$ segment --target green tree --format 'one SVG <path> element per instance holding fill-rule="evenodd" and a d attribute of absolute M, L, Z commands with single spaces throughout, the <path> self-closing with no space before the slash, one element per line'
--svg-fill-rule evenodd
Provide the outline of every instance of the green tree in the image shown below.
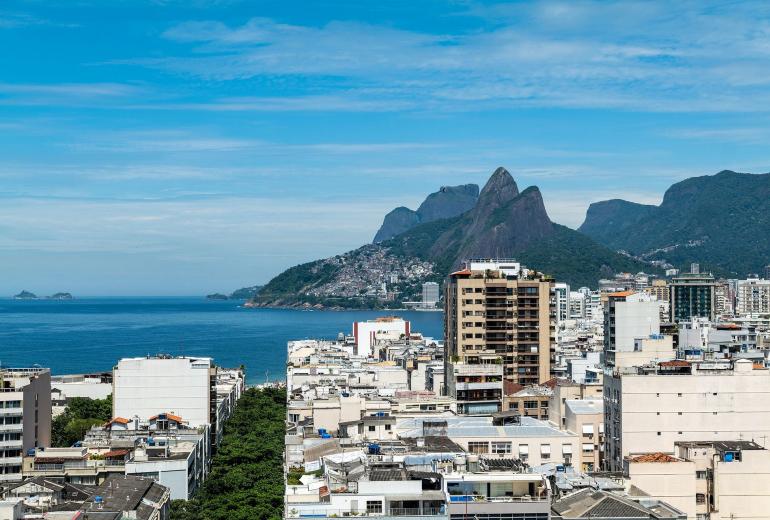
<path fill-rule="evenodd" d="M 52 421 L 52 447 L 67 447 L 82 439 L 85 434 L 91 426 L 105 423 L 111 419 L 112 409 L 112 395 L 104 399 L 93 399 L 82 397 L 76 397 L 68 400 L 66 410 Z"/>
<path fill-rule="evenodd" d="M 225 428 L 223 440 L 213 459 L 211 473 L 194 498 L 188 501 L 177 500 L 172 503 L 171 520 L 265 520 L 282 518 L 284 485 L 282 455 L 284 447 L 286 390 L 268 388 L 264 389 L 249 389 L 243 394 Z"/>

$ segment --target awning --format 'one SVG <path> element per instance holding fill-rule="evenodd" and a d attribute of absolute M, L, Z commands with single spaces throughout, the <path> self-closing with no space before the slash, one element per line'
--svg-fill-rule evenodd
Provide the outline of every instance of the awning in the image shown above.
<path fill-rule="evenodd" d="M 582 427 L 582 433 L 585 434 L 592 434 L 594 433 L 594 429 L 593 424 L 584 424 Z"/>
<path fill-rule="evenodd" d="M 519 447 L 519 454 L 522 455 L 527 455 L 528 453 L 528 445 L 526 444 L 520 444 Z"/>
<path fill-rule="evenodd" d="M 551 448 L 550 444 L 541 444 L 541 454 L 544 455 L 550 455 L 551 451 Z"/>
<path fill-rule="evenodd" d="M 583 451 L 594 451 L 594 445 L 591 443 L 583 443 L 582 446 Z"/>
<path fill-rule="evenodd" d="M 565 454 L 572 454 L 572 445 L 570 444 L 563 444 L 562 447 L 562 453 Z"/>
<path fill-rule="evenodd" d="M 599 423 L 599 427 L 598 427 L 600 435 L 604 433 L 604 423 Z"/>

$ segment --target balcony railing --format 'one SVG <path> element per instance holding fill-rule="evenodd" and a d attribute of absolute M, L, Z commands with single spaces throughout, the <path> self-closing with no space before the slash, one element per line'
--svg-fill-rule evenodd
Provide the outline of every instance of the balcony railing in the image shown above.
<path fill-rule="evenodd" d="M 378 512 L 356 511 L 333 509 L 320 509 L 316 510 L 300 509 L 293 509 L 291 504 L 287 504 L 286 518 L 330 518 L 353 517 L 383 518 L 388 517 L 445 517 L 446 513 L 444 509 L 425 508 L 421 509 L 417 508 L 392 508 L 386 512 Z"/>
<path fill-rule="evenodd" d="M 542 497 L 535 497 L 528 495 L 514 497 L 510 496 L 489 497 L 478 495 L 450 495 L 450 502 L 455 503 L 459 502 L 462 503 L 466 502 L 483 503 L 505 503 L 538 502 L 549 501 L 550 499 L 547 495 Z"/>

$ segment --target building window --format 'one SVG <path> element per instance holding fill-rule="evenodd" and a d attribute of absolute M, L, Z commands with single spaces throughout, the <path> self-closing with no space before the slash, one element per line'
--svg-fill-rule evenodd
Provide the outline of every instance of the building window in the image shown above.
<path fill-rule="evenodd" d="M 701 493 L 696 493 L 696 503 L 699 504 L 704 504 L 706 500 L 705 499 L 705 494 Z"/>
<path fill-rule="evenodd" d="M 510 454 L 512 451 L 512 446 L 511 442 L 492 442 L 491 449 L 493 454 Z"/>
<path fill-rule="evenodd" d="M 707 479 L 707 471 L 696 471 L 696 479 Z"/>
<path fill-rule="evenodd" d="M 470 441 L 468 444 L 468 449 L 470 453 L 480 454 L 484 454 L 489 453 L 489 442 Z"/>
<path fill-rule="evenodd" d="M 374 432 L 376 431 L 376 427 L 373 425 L 369 425 L 368 427 L 368 431 L 370 432 Z"/>
<path fill-rule="evenodd" d="M 389 424 L 385 424 L 385 426 L 384 426 L 386 431 L 390 431 L 391 429 L 391 425 Z"/>
<path fill-rule="evenodd" d="M 383 512 L 382 501 L 366 501 L 367 514 L 380 514 Z"/>

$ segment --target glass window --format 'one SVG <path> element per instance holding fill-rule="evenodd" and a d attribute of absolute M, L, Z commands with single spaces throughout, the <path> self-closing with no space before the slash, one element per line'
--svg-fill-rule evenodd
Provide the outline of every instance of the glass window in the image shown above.
<path fill-rule="evenodd" d="M 366 509 L 368 514 L 381 514 L 383 511 L 382 501 L 366 501 Z"/>

